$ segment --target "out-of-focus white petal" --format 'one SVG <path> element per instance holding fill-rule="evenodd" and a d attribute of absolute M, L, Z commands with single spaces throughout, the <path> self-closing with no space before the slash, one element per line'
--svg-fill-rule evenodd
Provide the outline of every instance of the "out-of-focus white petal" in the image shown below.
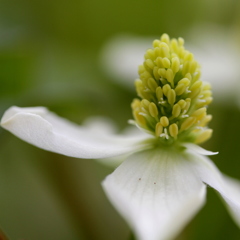
<path fill-rule="evenodd" d="M 99 128 L 104 128 L 101 130 L 96 130 L 97 125 L 92 123 L 91 122 L 90 127 L 81 127 L 62 118 L 50 112 L 45 107 L 24 108 L 12 107 L 6 111 L 1 121 L 1 126 L 27 142 L 32 144 L 40 148 L 50 151 L 73 157 L 82 158 L 104 158 L 116 156 L 138 150 L 141 147 L 139 143 L 147 137 L 142 135 L 132 136 L 124 136 L 115 134 L 110 130 L 106 130 L 106 125 L 99 124 Z"/>
<path fill-rule="evenodd" d="M 88 117 L 83 123 L 83 126 L 86 127 L 92 131 L 98 134 L 112 135 L 116 133 L 117 126 L 116 126 L 114 122 L 110 119 L 106 117 L 98 116 Z"/>
<path fill-rule="evenodd" d="M 195 169 L 197 170 L 198 174 L 204 183 L 205 183 L 217 190 L 221 195 L 227 204 L 227 207 L 229 211 L 233 218 L 240 227 L 240 182 L 224 175 L 220 172 L 211 160 L 204 156 L 202 156 L 192 152 L 192 158 L 196 165 Z"/>
<path fill-rule="evenodd" d="M 163 240 L 170 239 L 176 236 L 201 207 L 205 200 L 205 186 L 192 167 L 189 163 L 190 159 L 185 159 L 183 155 L 169 151 L 159 150 L 148 150 L 131 155 L 110 175 L 104 180 L 103 185 L 105 191 L 112 203 L 126 220 L 136 233 L 138 239 L 143 240 Z"/>
<path fill-rule="evenodd" d="M 189 35 L 190 41 L 192 38 L 192 45 L 190 44 L 186 46 L 194 55 L 196 60 L 200 63 L 201 67 L 201 80 L 211 83 L 214 94 L 214 100 L 220 101 L 224 102 L 227 98 L 235 96 L 237 98 L 239 95 L 240 86 L 238 80 L 240 72 L 239 67 L 239 62 L 240 54 L 239 50 L 234 33 L 231 29 L 226 29 L 217 25 L 211 25 L 202 25 L 196 26 L 190 31 Z"/>
<path fill-rule="evenodd" d="M 142 64 L 144 54 L 147 49 L 151 47 L 151 43 L 152 39 L 148 38 L 144 38 L 128 35 L 119 35 L 109 40 L 102 50 L 102 53 L 100 57 L 100 61 L 102 66 L 106 73 L 110 75 L 111 79 L 118 80 L 119 84 L 122 84 L 134 89 L 134 83 L 133 85 L 134 80 L 138 77 L 138 66 Z"/>
<path fill-rule="evenodd" d="M 240 228 L 240 181 L 237 180 L 227 176 L 223 175 L 224 181 L 226 185 L 227 191 L 228 191 L 227 195 L 223 196 L 227 204 L 226 205 L 230 213 L 235 221 L 238 225 Z"/>

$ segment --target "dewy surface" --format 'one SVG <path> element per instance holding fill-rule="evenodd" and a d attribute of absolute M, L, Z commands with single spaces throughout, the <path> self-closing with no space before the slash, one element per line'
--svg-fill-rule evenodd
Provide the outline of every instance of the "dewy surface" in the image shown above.
<path fill-rule="evenodd" d="M 184 48 L 184 41 L 182 38 L 176 39 L 169 39 L 168 34 L 163 34 L 159 40 L 153 40 L 153 48 L 146 51 L 144 63 L 139 66 L 139 78 L 135 83 L 138 96 L 142 99 L 134 99 L 132 105 L 133 115 L 137 126 L 154 135 L 163 143 L 170 144 L 176 141 L 183 142 L 191 142 L 199 144 L 205 141 L 211 137 L 212 130 L 207 127 L 208 122 L 212 119 L 211 115 L 207 115 L 207 105 L 211 103 L 212 99 L 211 87 L 209 83 L 204 82 L 200 80 L 200 65 L 194 58 L 193 54 Z"/>

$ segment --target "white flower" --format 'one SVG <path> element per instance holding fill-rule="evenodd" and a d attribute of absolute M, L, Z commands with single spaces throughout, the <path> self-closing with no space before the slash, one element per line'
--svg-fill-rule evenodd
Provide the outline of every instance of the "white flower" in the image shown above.
<path fill-rule="evenodd" d="M 106 177 L 102 184 L 108 198 L 130 225 L 139 240 L 164 240 L 174 238 L 194 216 L 205 202 L 207 184 L 217 190 L 225 201 L 228 209 L 234 220 L 240 227 L 240 183 L 220 173 L 216 167 L 206 155 L 215 154 L 199 147 L 196 143 L 200 143 L 208 139 L 211 135 L 212 131 L 208 129 L 207 124 L 211 117 L 206 114 L 206 107 L 211 101 L 211 92 L 208 84 L 202 83 L 199 79 L 199 66 L 190 53 L 183 48 L 183 39 L 169 41 L 168 35 L 163 35 L 161 39 L 153 41 L 154 49 L 146 52 L 144 65 L 139 68 L 140 78 L 136 83 L 137 91 L 142 100 L 134 100 L 132 104 L 134 119 L 133 123 L 143 131 L 132 135 L 128 133 L 121 135 L 116 134 L 100 121 L 81 127 L 57 116 L 43 107 L 27 108 L 12 107 L 6 111 L 1 121 L 1 126 L 27 142 L 46 150 L 77 158 L 93 158 L 97 159 L 106 158 L 110 159 L 121 158 L 125 160 L 113 173 Z M 154 78 L 147 79 L 149 75 L 153 74 Z"/>

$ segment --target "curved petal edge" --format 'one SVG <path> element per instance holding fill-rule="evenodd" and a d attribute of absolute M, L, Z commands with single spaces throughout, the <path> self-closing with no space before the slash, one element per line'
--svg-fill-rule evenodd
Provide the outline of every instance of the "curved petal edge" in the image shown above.
<path fill-rule="evenodd" d="M 43 107 L 21 108 L 15 106 L 8 109 L 3 116 L 1 122 L 1 126 L 23 140 L 40 148 L 72 157 L 83 158 L 105 158 L 117 156 L 138 150 L 141 146 L 140 142 L 146 137 L 132 136 L 121 136 L 111 132 L 113 131 L 96 131 L 96 124 L 94 124 L 94 128 L 89 127 L 79 126 L 64 119 L 49 111 Z M 102 127 L 100 123 L 98 127 Z"/>
<path fill-rule="evenodd" d="M 219 192 L 221 196 L 225 202 L 228 210 L 238 226 L 240 227 L 240 181 L 227 176 L 221 173 L 215 165 L 211 160 L 204 156 L 195 155 L 195 168 L 197 171 L 197 173 L 204 183 L 205 183 Z"/>

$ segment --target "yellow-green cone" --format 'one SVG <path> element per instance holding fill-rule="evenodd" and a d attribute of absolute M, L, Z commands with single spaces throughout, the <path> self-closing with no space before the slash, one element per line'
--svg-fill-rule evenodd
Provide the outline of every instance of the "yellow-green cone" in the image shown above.
<path fill-rule="evenodd" d="M 153 40 L 153 48 L 146 51 L 144 63 L 139 66 L 139 78 L 135 83 L 138 95 L 141 99 L 134 99 L 131 105 L 135 122 L 139 127 L 153 134 L 162 142 L 168 144 L 176 141 L 187 142 L 202 143 L 211 137 L 212 130 L 206 127 L 208 123 L 211 119 L 211 115 L 207 115 L 207 105 L 211 103 L 212 99 L 211 87 L 209 83 L 203 82 L 200 79 L 201 72 L 199 63 L 195 60 L 193 54 L 184 48 L 184 41 L 182 38 L 176 39 L 169 39 L 168 34 L 163 34 L 159 40 Z"/>

